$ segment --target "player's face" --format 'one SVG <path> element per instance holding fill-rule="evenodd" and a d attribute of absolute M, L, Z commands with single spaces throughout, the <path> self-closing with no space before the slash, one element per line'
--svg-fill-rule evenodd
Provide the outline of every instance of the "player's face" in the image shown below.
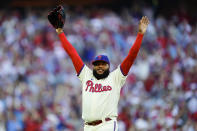
<path fill-rule="evenodd" d="M 105 71 L 109 70 L 109 66 L 108 63 L 107 63 L 103 61 L 97 61 L 99 62 L 95 62 L 93 66 L 93 70 L 95 70 L 97 74 L 101 75 L 104 74 Z"/>

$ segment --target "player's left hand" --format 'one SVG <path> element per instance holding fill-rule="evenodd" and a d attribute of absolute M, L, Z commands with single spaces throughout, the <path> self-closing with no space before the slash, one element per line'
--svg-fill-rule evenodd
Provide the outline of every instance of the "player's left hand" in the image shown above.
<path fill-rule="evenodd" d="M 143 16 L 139 23 L 139 33 L 144 34 L 146 32 L 149 22 L 148 17 L 144 16 Z"/>

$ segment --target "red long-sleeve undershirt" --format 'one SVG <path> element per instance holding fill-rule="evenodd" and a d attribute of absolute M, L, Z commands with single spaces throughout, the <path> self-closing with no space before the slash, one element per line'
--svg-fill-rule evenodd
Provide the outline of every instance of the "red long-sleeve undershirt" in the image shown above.
<path fill-rule="evenodd" d="M 79 76 L 81 70 L 84 65 L 83 61 L 82 60 L 78 54 L 76 50 L 70 43 L 67 39 L 64 33 L 63 32 L 58 35 L 62 44 L 63 47 L 70 57 L 72 61 L 76 71 Z"/>
<path fill-rule="evenodd" d="M 128 73 L 135 59 L 136 58 L 140 48 L 142 42 L 143 36 L 143 34 L 140 34 L 138 33 L 137 37 L 133 45 L 130 50 L 128 55 L 123 61 L 120 66 L 121 70 L 124 76 L 125 74 L 125 77 Z M 63 47 L 70 57 L 72 61 L 74 66 L 77 73 L 78 74 L 79 74 L 81 70 L 84 65 L 83 61 L 82 60 L 78 54 L 76 50 L 70 43 L 67 39 L 64 33 L 63 32 L 58 35 L 61 41 Z"/>
<path fill-rule="evenodd" d="M 137 37 L 133 45 L 130 50 L 128 55 L 123 61 L 120 66 L 121 70 L 124 76 L 125 74 L 125 77 L 128 73 L 135 59 L 136 58 L 140 48 L 142 42 L 143 36 L 143 34 L 138 33 Z"/>

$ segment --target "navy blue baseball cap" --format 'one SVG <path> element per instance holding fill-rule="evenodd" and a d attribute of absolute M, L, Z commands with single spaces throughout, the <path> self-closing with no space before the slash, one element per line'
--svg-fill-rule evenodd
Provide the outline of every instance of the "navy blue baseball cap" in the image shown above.
<path fill-rule="evenodd" d="M 99 61 L 103 61 L 109 64 L 110 66 L 110 63 L 108 57 L 105 55 L 100 55 L 96 56 L 92 62 L 93 66 L 95 62 Z"/>

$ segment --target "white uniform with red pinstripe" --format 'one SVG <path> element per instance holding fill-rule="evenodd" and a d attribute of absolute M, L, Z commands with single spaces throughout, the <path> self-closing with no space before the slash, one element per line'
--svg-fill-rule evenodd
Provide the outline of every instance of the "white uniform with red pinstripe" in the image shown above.
<path fill-rule="evenodd" d="M 82 117 L 85 122 L 89 122 L 97 120 L 101 120 L 104 121 L 100 124 L 95 126 L 87 125 L 85 123 L 84 130 L 85 131 L 117 131 L 117 121 L 116 119 L 118 115 L 118 103 L 120 95 L 120 90 L 124 83 L 125 83 L 126 77 L 122 73 L 119 67 L 112 72 L 111 72 L 107 78 L 98 80 L 93 76 L 93 73 L 91 69 L 90 69 L 85 65 L 82 69 L 82 70 L 78 76 L 82 84 Z M 110 118 L 113 119 L 109 121 L 105 121 L 105 118 Z"/>

